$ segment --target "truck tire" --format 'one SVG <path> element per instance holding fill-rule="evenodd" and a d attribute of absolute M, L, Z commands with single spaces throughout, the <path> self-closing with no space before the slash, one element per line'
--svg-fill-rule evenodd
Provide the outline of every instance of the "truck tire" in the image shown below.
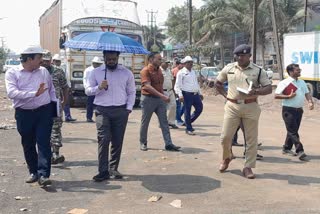
<path fill-rule="evenodd" d="M 313 96 L 311 97 L 316 97 L 317 99 L 317 94 L 314 84 L 310 82 L 307 82 L 306 84 L 309 90 L 311 95 Z"/>
<path fill-rule="evenodd" d="M 75 107 L 75 104 L 74 99 L 72 95 L 70 95 L 69 98 L 69 103 L 70 107 Z"/>

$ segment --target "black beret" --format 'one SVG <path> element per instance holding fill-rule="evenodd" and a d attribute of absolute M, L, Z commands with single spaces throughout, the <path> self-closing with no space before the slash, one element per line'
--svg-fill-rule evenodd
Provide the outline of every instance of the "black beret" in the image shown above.
<path fill-rule="evenodd" d="M 238 46 L 234 49 L 233 54 L 237 55 L 238 54 L 250 54 L 251 52 L 251 46 L 250 46 L 246 44 L 242 44 Z"/>

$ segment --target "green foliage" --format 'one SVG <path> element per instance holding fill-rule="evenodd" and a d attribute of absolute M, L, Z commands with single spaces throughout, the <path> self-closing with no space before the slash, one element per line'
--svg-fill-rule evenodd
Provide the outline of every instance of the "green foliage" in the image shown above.
<path fill-rule="evenodd" d="M 251 35 L 253 26 L 253 0 L 204 0 L 204 5 L 198 10 L 194 10 L 193 17 L 193 38 L 197 46 L 212 46 L 215 42 L 219 42 L 222 47 L 225 44 L 228 38 L 236 33 L 243 33 L 246 35 Z M 290 32 L 295 25 L 302 23 L 303 19 L 303 1 L 299 0 L 276 0 L 276 12 L 277 24 L 280 35 Z M 187 5 L 179 7 L 174 7 L 170 9 L 166 23 L 168 27 L 168 35 L 173 38 L 174 42 L 185 43 L 188 41 L 188 12 Z M 265 41 L 265 33 L 272 30 L 271 14 L 269 0 L 257 0 L 258 7 L 257 16 L 257 22 L 258 42 L 263 45 Z M 188 52 L 192 52 L 196 49 L 190 47 L 185 49 Z"/>
<path fill-rule="evenodd" d="M 152 29 L 146 26 L 142 26 L 143 28 L 143 34 L 145 42 L 145 46 L 147 49 L 148 50 L 154 52 L 158 52 L 163 50 L 165 46 L 164 46 L 163 42 L 166 38 L 167 37 L 163 34 L 161 29 L 160 29 L 156 26 L 155 25 Z"/>
<path fill-rule="evenodd" d="M 1 47 L 0 50 L 0 70 L 2 70 L 2 65 L 4 65 L 6 58 L 7 60 L 8 53 L 5 49 Z"/>
<path fill-rule="evenodd" d="M 188 25 L 189 21 L 188 14 L 188 8 L 186 4 L 184 6 L 178 7 L 174 7 L 169 10 L 168 17 L 166 23 L 165 23 L 168 28 L 168 35 L 172 38 L 173 42 L 178 43 L 184 43 L 189 40 L 188 39 L 188 29 L 189 29 Z M 197 8 L 193 7 L 193 20 L 197 17 L 199 16 L 199 11 Z M 194 28 L 193 30 L 193 36 L 198 33 Z"/>

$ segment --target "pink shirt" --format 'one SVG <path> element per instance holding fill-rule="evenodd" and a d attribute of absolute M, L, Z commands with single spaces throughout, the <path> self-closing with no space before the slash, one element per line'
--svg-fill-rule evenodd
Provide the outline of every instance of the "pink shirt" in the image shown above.
<path fill-rule="evenodd" d="M 13 108 L 31 109 L 35 109 L 41 106 L 49 103 L 52 101 L 58 101 L 55 94 L 55 90 L 52 81 L 51 76 L 45 67 L 41 67 L 31 72 L 24 69 L 22 65 L 17 68 L 13 68 L 7 71 L 5 75 L 5 80 L 8 97 L 13 101 Z M 38 89 L 41 83 L 45 83 L 45 85 L 48 89 L 44 93 L 37 97 L 35 96 Z"/>
<path fill-rule="evenodd" d="M 106 78 L 108 82 L 108 89 L 99 90 L 98 86 L 99 86 L 105 76 L 105 65 L 103 65 L 95 69 L 94 69 L 90 75 L 88 83 L 90 84 L 85 88 L 87 96 L 91 96 L 95 95 L 94 104 L 101 106 L 117 106 L 126 105 L 127 110 L 132 110 L 135 100 L 136 91 L 134 78 L 133 73 L 122 65 L 118 65 L 114 71 L 107 70 Z"/>

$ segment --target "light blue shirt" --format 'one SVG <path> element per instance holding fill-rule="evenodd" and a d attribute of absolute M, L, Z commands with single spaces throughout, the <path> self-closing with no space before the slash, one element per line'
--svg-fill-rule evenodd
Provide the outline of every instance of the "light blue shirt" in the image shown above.
<path fill-rule="evenodd" d="M 282 94 L 282 93 L 287 86 L 291 83 L 293 83 L 297 88 L 296 92 L 295 90 L 296 95 L 295 97 L 288 99 L 283 99 L 282 102 L 282 106 L 297 108 L 301 108 L 304 106 L 305 94 L 309 93 L 309 90 L 304 80 L 299 80 L 301 79 L 296 80 L 291 77 L 288 77 L 287 79 L 280 81 L 276 89 L 275 94 Z"/>

